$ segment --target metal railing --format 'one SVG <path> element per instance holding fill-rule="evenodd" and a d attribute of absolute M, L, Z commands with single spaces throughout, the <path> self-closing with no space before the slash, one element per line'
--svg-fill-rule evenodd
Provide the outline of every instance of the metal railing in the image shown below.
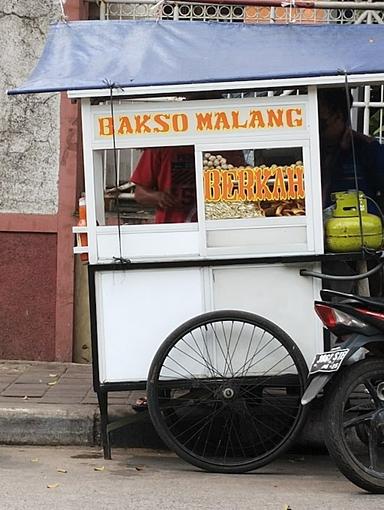
<path fill-rule="evenodd" d="M 384 23 L 384 13 L 383 2 L 378 3 L 379 7 L 373 7 L 375 2 L 352 2 L 348 0 L 333 0 L 317 2 L 321 7 L 297 7 L 300 3 L 282 1 L 281 6 L 271 0 L 248 2 L 244 0 L 244 4 L 238 3 L 218 3 L 188 2 L 165 0 L 146 0 L 142 2 L 135 0 L 99 0 L 100 10 L 100 19 L 151 19 L 155 18 L 162 19 L 216 21 L 259 23 L 285 23 L 289 22 L 304 23 L 335 23 L 339 24 L 352 23 Z M 260 5 L 243 5 L 248 3 L 255 3 Z M 355 8 L 351 8 L 351 4 L 355 4 Z"/>

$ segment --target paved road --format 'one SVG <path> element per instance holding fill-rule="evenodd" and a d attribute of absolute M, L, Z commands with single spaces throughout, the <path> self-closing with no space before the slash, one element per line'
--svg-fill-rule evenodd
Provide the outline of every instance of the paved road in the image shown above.
<path fill-rule="evenodd" d="M 326 456 L 289 455 L 259 471 L 244 475 L 230 475 L 210 474 L 199 471 L 181 461 L 171 453 L 148 450 L 133 450 L 113 449 L 113 460 L 105 462 L 98 448 L 48 447 L 16 447 L 0 446 L 0 508 L 6 510 L 89 510 L 144 510 L 148 509 L 163 510 L 199 509 L 220 510 L 285 510 L 288 505 L 291 510 L 344 509 L 377 510 L 384 507 L 384 496 L 366 494 L 350 483 L 341 476 Z"/>

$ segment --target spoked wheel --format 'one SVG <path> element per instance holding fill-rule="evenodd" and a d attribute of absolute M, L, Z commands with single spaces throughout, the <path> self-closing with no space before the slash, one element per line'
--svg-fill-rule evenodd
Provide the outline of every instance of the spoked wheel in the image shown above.
<path fill-rule="evenodd" d="M 325 412 L 324 419 L 325 434 L 326 442 L 329 452 L 340 470 L 347 478 L 358 486 L 370 492 L 379 493 L 384 493 L 384 360 L 372 359 L 366 359 L 344 369 L 335 381 L 324 405 Z"/>
<path fill-rule="evenodd" d="M 230 473 L 240 473 L 258 468 L 272 461 L 291 444 L 302 423 L 304 416 L 300 401 L 304 389 L 307 372 L 305 360 L 293 340 L 275 324 L 259 316 L 239 311 L 217 311 L 198 316 L 180 326 L 162 344 L 150 367 L 147 389 L 150 416 L 157 431 L 166 444 L 186 461 L 200 468 L 210 471 Z"/>

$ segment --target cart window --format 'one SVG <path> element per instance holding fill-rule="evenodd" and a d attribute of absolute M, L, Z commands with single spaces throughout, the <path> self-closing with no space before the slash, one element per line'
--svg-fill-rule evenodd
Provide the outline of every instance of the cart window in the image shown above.
<path fill-rule="evenodd" d="M 107 184 L 104 197 L 106 212 L 106 224 L 117 224 L 117 213 L 119 213 L 121 223 L 126 224 L 161 223 L 174 223 L 197 222 L 195 169 L 194 146 L 179 146 L 177 147 L 161 147 L 137 149 L 126 149 L 127 170 L 116 177 L 116 170 L 111 179 L 105 178 Z M 119 186 L 116 190 L 116 185 L 110 185 L 112 179 L 119 182 Z M 125 161 L 120 156 L 120 165 Z M 107 173 L 109 165 L 104 165 Z"/>
<path fill-rule="evenodd" d="M 214 220 L 279 217 L 305 216 L 305 198 L 303 152 L 302 147 L 289 147 L 287 148 L 272 148 L 237 151 L 207 152 L 203 153 L 204 187 L 205 213 L 206 220 Z"/>
<path fill-rule="evenodd" d="M 99 151 L 95 151 L 94 160 L 94 164 L 96 173 L 96 189 L 96 202 L 103 211 L 104 214 L 97 214 L 97 219 L 98 225 L 113 225 L 118 223 L 118 211 L 121 223 L 146 223 L 151 221 L 153 215 L 148 213 L 139 211 L 135 204 L 134 197 L 134 186 L 130 181 L 132 172 L 136 165 L 141 153 L 140 149 L 119 149 L 115 152 L 111 149 Z M 100 175 L 98 180 L 97 176 Z"/>

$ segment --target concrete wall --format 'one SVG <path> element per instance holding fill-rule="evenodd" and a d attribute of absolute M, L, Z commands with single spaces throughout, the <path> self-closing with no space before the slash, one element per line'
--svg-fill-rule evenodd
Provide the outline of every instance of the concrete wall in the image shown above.
<path fill-rule="evenodd" d="M 56 234 L 0 232 L 0 262 L 1 266 L 0 277 L 0 359 L 49 360 L 55 360 L 55 321 L 56 299 Z"/>
<path fill-rule="evenodd" d="M 58 94 L 7 96 L 6 90 L 22 84 L 33 69 L 43 49 L 49 24 L 59 20 L 61 13 L 59 0 L 0 0 L 0 121 L 0 357 L 10 359 L 51 360 L 72 361 L 73 273 L 72 236 L 71 229 L 76 200 L 74 183 L 77 170 L 77 109 Z M 70 5 L 75 20 L 78 13 L 79 0 L 67 0 L 66 6 Z"/>
<path fill-rule="evenodd" d="M 0 54 L 0 212 L 13 213 L 56 214 L 58 207 L 59 142 L 60 100 L 59 94 L 49 95 L 28 95 L 12 97 L 6 95 L 6 90 L 21 84 L 33 69 L 42 51 L 50 23 L 59 19 L 61 11 L 59 2 L 51 0 L 0 0 L 0 46 L 2 50 Z"/>

